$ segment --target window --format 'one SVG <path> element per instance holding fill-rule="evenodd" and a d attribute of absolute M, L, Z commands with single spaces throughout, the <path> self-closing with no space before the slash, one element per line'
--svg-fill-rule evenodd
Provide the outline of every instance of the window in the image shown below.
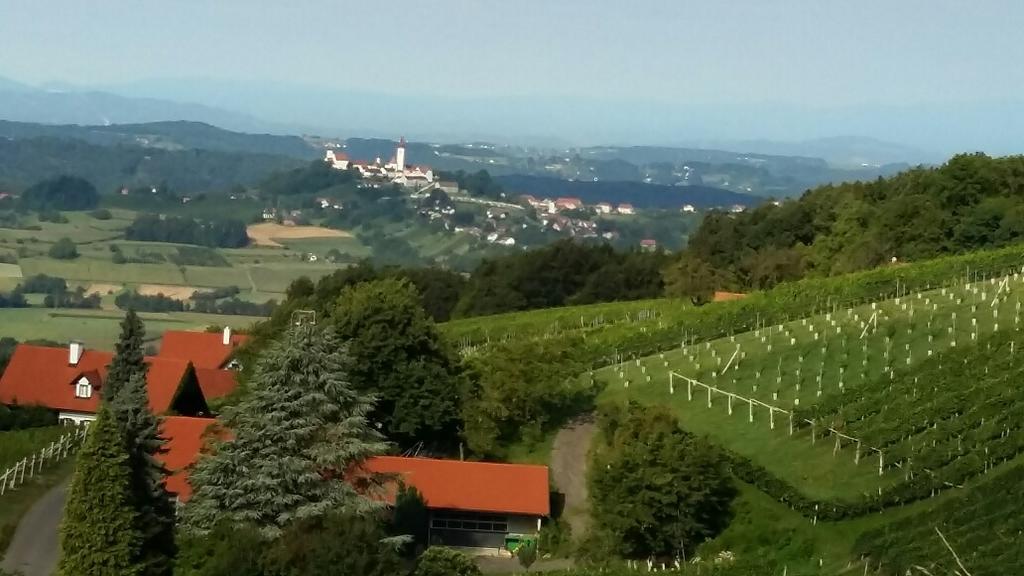
<path fill-rule="evenodd" d="M 92 388 L 91 384 L 87 378 L 83 377 L 77 382 L 76 387 L 76 391 L 75 395 L 79 398 L 90 398 L 92 394 Z"/>
<path fill-rule="evenodd" d="M 436 529 L 461 530 L 468 530 L 482 532 L 508 533 L 507 517 L 495 515 L 447 512 L 438 512 L 431 517 L 431 528 Z"/>

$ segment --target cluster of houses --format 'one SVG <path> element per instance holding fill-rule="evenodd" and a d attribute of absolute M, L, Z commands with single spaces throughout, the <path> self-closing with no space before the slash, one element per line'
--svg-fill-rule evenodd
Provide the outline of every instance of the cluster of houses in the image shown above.
<path fill-rule="evenodd" d="M 562 197 L 555 199 L 547 198 L 539 199 L 531 195 L 520 195 L 521 201 L 542 213 L 555 214 L 565 211 L 584 210 L 588 207 L 581 199 L 573 197 Z M 593 205 L 593 212 L 600 214 L 613 214 L 632 215 L 636 213 L 634 207 L 626 202 L 614 206 L 606 201 Z"/>
<path fill-rule="evenodd" d="M 419 165 L 408 165 L 405 160 L 406 144 L 405 139 L 401 138 L 396 148 L 394 157 L 385 163 L 378 157 L 373 162 L 366 161 L 352 160 L 343 152 L 332 147 L 326 150 L 324 160 L 334 168 L 340 170 L 356 169 L 363 179 L 382 181 L 418 189 L 429 187 L 435 183 L 435 176 L 433 171 L 429 166 Z"/>
<path fill-rule="evenodd" d="M 399 484 L 416 488 L 423 497 L 429 512 L 427 531 L 430 544 L 466 547 L 482 554 L 508 554 L 524 541 L 536 539 L 543 519 L 550 515 L 549 473 L 546 466 L 487 463 L 412 457 L 381 456 L 366 460 L 359 471 L 383 476 L 389 488 L 383 496 L 393 502 Z M 241 367 L 234 355 L 247 338 L 226 328 L 223 332 L 168 331 L 163 335 L 158 354 L 144 358 L 148 365 L 147 388 L 151 411 L 162 416 L 161 435 L 166 439 L 165 452 L 159 456 L 168 471 L 164 486 L 183 504 L 192 496 L 189 474 L 209 436 L 216 433 L 216 418 L 210 413 L 209 402 L 230 395 L 237 387 L 236 373 Z M 18 344 L 0 380 L 0 405 L 40 405 L 56 411 L 61 422 L 70 425 L 87 424 L 95 419 L 113 353 L 88 349 L 74 341 L 65 348 Z"/>

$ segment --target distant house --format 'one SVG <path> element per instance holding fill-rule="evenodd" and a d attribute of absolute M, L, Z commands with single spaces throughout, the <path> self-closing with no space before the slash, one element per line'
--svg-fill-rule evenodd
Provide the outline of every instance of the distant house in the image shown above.
<path fill-rule="evenodd" d="M 745 206 L 738 204 L 737 204 L 730 207 L 730 212 L 735 213 L 741 213 L 745 211 Z"/>
<path fill-rule="evenodd" d="M 682 206 L 681 211 L 684 213 L 695 213 L 696 209 L 693 205 L 689 204 L 686 204 Z"/>
<path fill-rule="evenodd" d="M 611 204 L 606 202 L 602 202 L 594 205 L 595 212 L 602 214 L 610 214 L 613 212 L 613 208 Z"/>
<path fill-rule="evenodd" d="M 653 239 L 642 239 L 640 242 L 640 246 L 643 251 L 653 251 L 657 249 L 657 241 Z"/>
<path fill-rule="evenodd" d="M 554 205 L 556 210 L 576 210 L 584 208 L 584 203 L 579 198 L 567 197 L 555 199 Z"/>
<path fill-rule="evenodd" d="M 350 163 L 348 156 L 345 153 L 333 150 L 334 149 L 328 149 L 325 154 L 325 161 L 331 164 L 333 168 L 341 170 L 348 170 Z"/>
<path fill-rule="evenodd" d="M 453 181 L 438 181 L 436 184 L 436 188 L 448 194 L 456 194 L 460 191 L 459 184 Z"/>
<path fill-rule="evenodd" d="M 635 214 L 635 208 L 630 204 L 626 203 L 622 203 L 617 206 L 616 211 L 617 213 L 625 215 L 631 215 Z"/>
<path fill-rule="evenodd" d="M 0 404 L 38 405 L 57 410 L 60 422 L 77 423 L 94 421 L 107 375 L 107 368 L 113 358 L 113 353 L 86 349 L 80 342 L 71 342 L 67 348 L 21 344 L 17 346 L 0 381 Z M 224 333 L 172 332 L 170 340 L 165 339 L 160 355 L 144 358 L 148 366 L 147 389 L 151 411 L 158 414 L 202 415 L 209 411 L 207 401 L 225 396 L 236 388 L 236 372 L 226 368 L 230 363 L 234 347 L 244 341 L 245 337 L 232 336 L 227 328 Z"/>

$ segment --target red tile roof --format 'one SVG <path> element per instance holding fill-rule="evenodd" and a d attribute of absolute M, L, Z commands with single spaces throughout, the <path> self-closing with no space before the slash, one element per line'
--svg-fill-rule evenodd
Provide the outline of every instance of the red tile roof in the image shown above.
<path fill-rule="evenodd" d="M 192 490 L 188 480 L 189 468 L 196 460 L 204 443 L 203 436 L 209 426 L 215 423 L 216 419 L 175 416 L 164 418 L 161 428 L 161 435 L 167 440 L 164 453 L 160 454 L 159 458 L 169 472 L 165 482 L 167 490 L 178 497 L 180 501 L 185 502 L 191 497 Z"/>
<path fill-rule="evenodd" d="M 221 368 L 226 364 L 237 347 L 246 341 L 248 337 L 244 335 L 232 334 L 231 339 L 231 345 L 223 345 L 223 336 L 221 332 L 168 331 L 163 334 L 159 357 L 164 358 L 171 358 L 191 361 L 196 368 Z"/>
<path fill-rule="evenodd" d="M 223 397 L 233 392 L 237 386 L 236 372 L 230 370 L 226 370 L 203 368 L 196 368 L 196 374 L 199 385 L 207 401 Z"/>
<path fill-rule="evenodd" d="M 362 465 L 364 470 L 375 473 L 400 475 L 406 485 L 415 487 L 423 496 L 429 508 L 542 516 L 550 514 L 548 470 L 547 466 L 490 463 L 420 458 L 411 458 L 386 456 L 371 458 Z"/>
<path fill-rule="evenodd" d="M 9 404 L 18 403 L 24 405 L 36 404 L 60 410 L 93 413 L 97 411 L 103 383 L 107 373 L 107 366 L 112 359 L 112 353 L 89 350 L 85 350 L 76 366 L 69 366 L 68 349 L 20 344 L 16 348 L 6 369 L 0 379 L 0 403 Z M 154 413 L 162 413 L 168 410 L 187 367 L 187 361 L 147 356 L 146 361 L 149 365 L 147 384 L 150 406 Z M 90 398 L 79 398 L 75 396 L 75 382 L 84 375 L 89 379 L 95 390 Z"/>

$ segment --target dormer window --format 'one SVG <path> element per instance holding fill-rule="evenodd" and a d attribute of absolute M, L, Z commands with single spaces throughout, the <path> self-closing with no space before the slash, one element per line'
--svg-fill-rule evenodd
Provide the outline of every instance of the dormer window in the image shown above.
<path fill-rule="evenodd" d="M 87 377 L 81 377 L 76 384 L 76 389 L 75 396 L 78 398 L 90 398 L 92 395 L 92 385 Z"/>

